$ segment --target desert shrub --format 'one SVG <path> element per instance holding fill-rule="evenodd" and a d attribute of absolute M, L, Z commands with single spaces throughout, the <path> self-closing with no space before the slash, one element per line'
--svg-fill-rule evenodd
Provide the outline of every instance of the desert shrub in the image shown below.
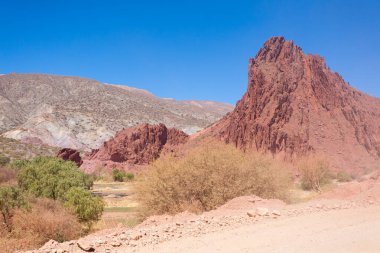
<path fill-rule="evenodd" d="M 145 216 L 153 214 L 174 213 L 186 210 L 197 212 L 210 210 L 223 204 L 227 201 L 238 196 L 254 194 L 265 197 L 284 197 L 285 193 L 289 186 L 289 177 L 273 166 L 273 160 L 261 157 L 257 153 L 258 158 L 249 158 L 233 146 L 222 144 L 217 142 L 205 144 L 191 150 L 183 158 L 176 158 L 169 156 L 160 158 L 150 165 L 139 177 L 137 184 L 138 197 L 144 210 L 143 215 Z"/>
<path fill-rule="evenodd" d="M 13 229 L 11 233 L 2 233 L 0 237 L 0 246 L 1 252 L 13 252 L 16 250 L 26 250 L 40 247 L 49 240 L 52 239 L 61 242 L 78 238 L 81 234 L 82 226 L 77 220 L 75 216 L 66 210 L 61 202 L 49 199 L 32 199 L 29 203 L 30 207 L 26 210 L 19 209 L 15 211 L 13 218 L 12 216 Z"/>
<path fill-rule="evenodd" d="M 53 157 L 38 157 L 29 161 L 23 162 L 18 165 L 19 170 L 17 177 L 20 188 L 33 194 L 37 197 L 44 197 L 54 199 L 63 199 L 65 193 L 72 187 L 81 187 L 89 190 L 92 186 L 93 182 L 89 176 L 80 171 L 74 162 L 68 161 Z"/>
<path fill-rule="evenodd" d="M 108 168 L 101 166 L 97 166 L 92 173 L 93 176 L 94 174 L 95 181 L 99 181 L 110 182 L 114 181 L 112 173 Z"/>
<path fill-rule="evenodd" d="M 277 161 L 268 155 L 260 154 L 256 154 L 248 157 L 243 165 L 241 176 L 243 181 L 242 185 L 249 187 L 249 192 L 261 197 L 266 198 L 276 198 L 281 199 L 287 201 L 289 200 L 289 190 L 291 186 L 292 182 L 291 177 L 289 172 L 290 170 L 285 163 Z"/>
<path fill-rule="evenodd" d="M 135 177 L 133 173 L 129 172 L 126 174 L 126 177 L 129 182 L 130 181 L 134 180 L 134 176 Z"/>
<path fill-rule="evenodd" d="M 10 158 L 5 156 L 0 155 L 0 166 L 4 166 L 10 163 Z"/>
<path fill-rule="evenodd" d="M 2 216 L 2 220 L 5 225 L 8 232 L 12 232 L 12 217 L 16 208 L 19 208 L 27 205 L 21 191 L 18 188 L 10 186 L 1 186 L 0 189 L 0 211 Z"/>
<path fill-rule="evenodd" d="M 336 178 L 338 182 L 348 182 L 352 181 L 352 176 L 348 173 L 344 171 L 340 171 L 339 173 L 338 171 Z"/>
<path fill-rule="evenodd" d="M 301 185 L 304 190 L 308 190 L 321 191 L 321 187 L 329 183 L 331 178 L 330 166 L 328 161 L 325 157 L 319 156 L 309 156 L 304 158 L 300 161 L 299 166 L 302 174 L 301 179 Z"/>
<path fill-rule="evenodd" d="M 125 172 L 118 169 L 113 169 L 112 173 L 113 179 L 114 181 L 119 182 L 124 182 L 124 181 L 126 177 L 127 176 Z"/>
<path fill-rule="evenodd" d="M 80 222 L 86 225 L 88 231 L 91 229 L 92 225 L 100 219 L 104 209 L 105 204 L 101 198 L 92 196 L 90 192 L 82 188 L 76 187 L 72 187 L 65 195 L 65 206 L 74 212 Z"/>
<path fill-rule="evenodd" d="M 16 181 L 16 170 L 13 169 L 8 167 L 1 167 L 0 165 L 0 185 L 3 184 L 7 183 L 8 184 L 15 183 Z"/>

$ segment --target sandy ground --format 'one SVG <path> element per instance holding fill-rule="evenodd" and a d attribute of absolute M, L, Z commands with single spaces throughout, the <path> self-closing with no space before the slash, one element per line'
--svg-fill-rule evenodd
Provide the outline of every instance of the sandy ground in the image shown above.
<path fill-rule="evenodd" d="M 340 210 L 302 215 L 295 217 L 287 217 L 283 219 L 269 220 L 256 224 L 252 224 L 236 228 L 226 231 L 220 231 L 213 233 L 203 235 L 199 237 L 182 238 L 166 242 L 161 244 L 140 249 L 134 252 L 141 253 L 149 253 L 153 252 L 158 253 L 174 253 L 178 252 L 185 253 L 207 253 L 256 252 L 302 253 L 323 252 L 340 252 L 344 253 L 357 252 L 380 252 L 380 206 L 373 206 L 371 207 Z"/>

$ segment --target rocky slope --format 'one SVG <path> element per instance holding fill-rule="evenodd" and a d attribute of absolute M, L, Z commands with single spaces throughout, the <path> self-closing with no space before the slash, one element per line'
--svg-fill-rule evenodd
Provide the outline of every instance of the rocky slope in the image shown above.
<path fill-rule="evenodd" d="M 273 37 L 266 42 L 255 58 L 249 60 L 248 89 L 233 111 L 205 131 L 201 135 L 210 135 L 221 139 L 228 143 L 232 143 L 243 150 L 262 150 L 271 152 L 290 159 L 312 152 L 321 153 L 328 156 L 336 167 L 347 170 L 365 170 L 380 162 L 380 99 L 369 96 L 353 88 L 343 80 L 340 75 L 331 71 L 327 66 L 323 58 L 316 55 L 307 55 L 296 45 L 291 41 L 287 41 L 282 37 Z"/>
<path fill-rule="evenodd" d="M 133 127 L 124 129 L 120 131 L 111 139 L 102 145 L 99 150 L 94 150 L 92 154 L 88 158 L 89 160 L 110 161 L 118 163 L 123 163 L 143 165 L 153 161 L 159 157 L 162 152 L 169 152 L 178 145 L 185 143 L 188 139 L 188 134 L 174 128 L 168 129 L 164 124 L 154 125 L 144 124 Z"/>
<path fill-rule="evenodd" d="M 154 124 L 163 123 L 169 127 L 175 127 L 189 133 L 193 133 L 209 125 L 233 109 L 232 105 L 208 101 L 178 101 L 171 99 L 161 99 L 146 91 L 125 86 L 104 84 L 93 80 L 75 77 L 69 77 L 34 74 L 9 74 L 0 76 L 0 131 L 5 137 L 12 138 L 32 143 L 44 143 L 53 146 L 84 149 L 98 148 L 104 141 L 109 139 L 120 129 L 143 123 L 149 123 Z"/>

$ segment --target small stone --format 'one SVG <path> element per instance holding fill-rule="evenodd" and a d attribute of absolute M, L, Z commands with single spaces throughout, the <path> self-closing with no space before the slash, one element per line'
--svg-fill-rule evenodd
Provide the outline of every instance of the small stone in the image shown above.
<path fill-rule="evenodd" d="M 260 216 L 264 216 L 269 215 L 269 211 L 268 208 L 258 207 L 256 210 L 256 214 Z"/>
<path fill-rule="evenodd" d="M 132 234 L 131 237 L 132 240 L 138 240 L 143 237 L 142 236 L 140 233 L 134 233 L 136 234 Z"/>
<path fill-rule="evenodd" d="M 279 216 L 281 216 L 281 212 L 278 210 L 273 210 L 272 213 L 272 215 Z"/>
<path fill-rule="evenodd" d="M 256 216 L 256 212 L 254 211 L 248 211 L 247 214 L 249 217 L 255 217 Z"/>
<path fill-rule="evenodd" d="M 117 241 L 113 241 L 112 243 L 111 241 L 111 246 L 116 247 L 117 247 L 121 246 L 121 242 Z"/>
<path fill-rule="evenodd" d="M 120 236 L 119 239 L 124 241 L 128 240 L 128 236 L 124 234 Z"/>
<path fill-rule="evenodd" d="M 77 246 L 84 251 L 89 252 L 95 252 L 95 249 L 92 244 L 89 244 L 85 242 L 77 242 Z"/>

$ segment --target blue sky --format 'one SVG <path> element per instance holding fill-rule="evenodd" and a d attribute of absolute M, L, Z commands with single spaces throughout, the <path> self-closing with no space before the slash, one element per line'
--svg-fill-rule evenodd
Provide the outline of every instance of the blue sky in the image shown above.
<path fill-rule="evenodd" d="M 205 1 L 112 1 L 79 1 L 62 0 L 36 1 L 0 0 L 0 73 L 43 73 L 89 77 L 102 82 L 124 84 L 148 90 L 159 96 L 180 99 L 203 99 L 221 101 L 234 104 L 246 90 L 247 82 L 247 66 L 249 57 L 254 57 L 260 47 L 269 36 L 281 35 L 296 42 L 307 53 L 315 53 L 325 57 L 328 65 L 335 71 L 339 72 L 351 85 L 371 95 L 380 97 L 380 1 L 321 0 L 285 1 Z"/>

